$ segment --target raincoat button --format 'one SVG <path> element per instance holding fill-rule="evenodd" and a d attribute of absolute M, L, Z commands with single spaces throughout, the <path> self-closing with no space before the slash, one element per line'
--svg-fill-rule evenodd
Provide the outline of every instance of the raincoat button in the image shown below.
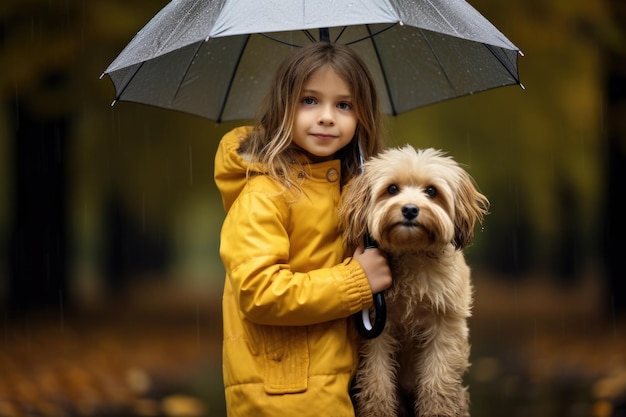
<path fill-rule="evenodd" d="M 332 168 L 328 170 L 326 174 L 326 178 L 328 182 L 336 182 L 339 178 L 338 172 L 336 169 Z"/>

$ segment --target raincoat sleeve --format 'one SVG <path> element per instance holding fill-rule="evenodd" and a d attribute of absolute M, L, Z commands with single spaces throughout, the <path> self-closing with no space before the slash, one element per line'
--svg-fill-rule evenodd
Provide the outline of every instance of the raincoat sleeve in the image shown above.
<path fill-rule="evenodd" d="M 246 178 L 248 166 L 247 161 L 238 154 L 237 150 L 242 139 L 246 138 L 252 129 L 251 125 L 233 129 L 225 135 L 220 142 L 215 158 L 214 171 L 214 180 L 222 196 L 223 206 L 227 212 L 246 184 Z"/>
<path fill-rule="evenodd" d="M 372 305 L 372 294 L 364 270 L 356 260 L 349 258 L 334 266 L 303 272 L 294 272 L 289 264 L 290 254 L 299 249 L 293 248 L 285 225 L 289 222 L 283 217 L 288 211 L 283 200 L 270 198 L 265 192 L 243 192 L 230 210 L 223 225 L 220 252 L 234 296 L 243 315 L 252 322 L 268 325 L 309 325 L 346 317 Z"/>

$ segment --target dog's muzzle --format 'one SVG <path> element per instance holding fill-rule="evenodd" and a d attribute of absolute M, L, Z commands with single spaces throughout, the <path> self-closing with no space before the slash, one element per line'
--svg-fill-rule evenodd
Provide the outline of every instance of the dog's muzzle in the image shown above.
<path fill-rule="evenodd" d="M 419 208 L 416 205 L 412 204 L 408 204 L 403 206 L 401 210 L 403 216 L 407 221 L 411 221 L 418 217 L 419 212 Z"/>

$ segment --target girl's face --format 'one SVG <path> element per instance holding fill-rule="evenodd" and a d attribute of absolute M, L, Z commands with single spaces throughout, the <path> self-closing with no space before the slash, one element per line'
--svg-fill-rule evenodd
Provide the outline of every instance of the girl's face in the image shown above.
<path fill-rule="evenodd" d="M 341 78 L 329 66 L 324 66 L 312 73 L 305 85 L 296 110 L 293 131 L 293 143 L 310 154 L 314 161 L 322 161 L 332 159 L 335 153 L 350 143 L 355 133 L 358 120 L 353 104 L 350 88 L 346 82 Z"/>

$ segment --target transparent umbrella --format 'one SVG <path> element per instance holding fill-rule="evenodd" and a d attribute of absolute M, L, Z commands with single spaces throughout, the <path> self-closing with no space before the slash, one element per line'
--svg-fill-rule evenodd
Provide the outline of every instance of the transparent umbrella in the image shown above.
<path fill-rule="evenodd" d="M 364 58 L 375 78 L 386 113 L 395 115 L 422 106 L 506 85 L 520 84 L 517 67 L 519 49 L 486 19 L 464 0 L 288 0 L 172 0 L 142 29 L 103 73 L 111 78 L 115 87 L 116 100 L 138 102 L 198 115 L 218 122 L 252 119 L 275 68 L 292 49 L 321 39 L 348 44 Z"/>
<path fill-rule="evenodd" d="M 198 115 L 218 122 L 252 119 L 277 66 L 295 48 L 317 40 L 349 44 L 366 62 L 375 80 L 386 113 L 394 115 L 434 103 L 498 87 L 520 83 L 517 66 L 519 51 L 499 30 L 464 0 L 172 0 L 141 30 L 102 74 L 110 77 L 115 87 L 116 100 L 137 102 Z M 367 309 L 357 316 L 357 326 L 363 337 L 376 337 L 384 329 L 386 313 L 383 293 L 375 294 L 375 319 L 372 325 Z"/>

